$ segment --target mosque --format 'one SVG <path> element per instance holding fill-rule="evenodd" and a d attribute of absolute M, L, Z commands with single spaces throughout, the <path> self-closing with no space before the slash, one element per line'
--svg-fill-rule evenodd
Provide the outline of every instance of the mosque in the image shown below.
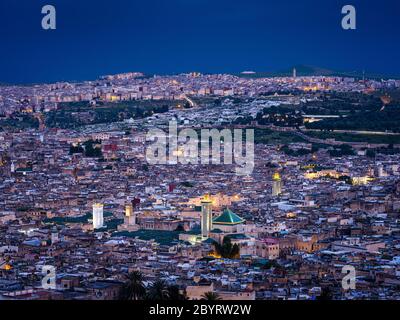
<path fill-rule="evenodd" d="M 239 216 L 230 209 L 226 207 L 219 216 L 214 217 L 212 209 L 212 201 L 210 195 L 207 195 L 202 198 L 201 203 L 201 235 L 195 234 L 190 236 L 184 235 L 180 236 L 180 240 L 186 240 L 192 243 L 198 243 L 204 241 L 217 240 L 221 240 L 222 236 L 228 234 L 233 234 L 238 233 L 238 227 L 246 223 L 246 221 Z"/>

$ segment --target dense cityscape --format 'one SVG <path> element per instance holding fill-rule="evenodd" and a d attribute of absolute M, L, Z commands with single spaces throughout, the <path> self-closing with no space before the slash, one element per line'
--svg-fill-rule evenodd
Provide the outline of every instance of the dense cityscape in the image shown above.
<path fill-rule="evenodd" d="M 136 72 L 105 76 L 93 81 L 0 86 L 0 300 L 185 300 L 338 300 L 351 299 L 392 300 L 400 297 L 400 80 L 384 80 L 365 77 L 303 76 L 294 68 L 290 77 L 265 77 L 249 70 L 238 74 L 202 74 L 197 72 L 175 75 L 151 76 Z M 175 121 L 180 129 L 254 129 L 254 168 L 250 175 L 236 175 L 235 164 L 198 164 L 152 165 L 146 160 L 147 132 L 153 128 L 167 130 L 170 121 Z M 354 287 L 343 286 L 346 267 L 355 271 Z"/>

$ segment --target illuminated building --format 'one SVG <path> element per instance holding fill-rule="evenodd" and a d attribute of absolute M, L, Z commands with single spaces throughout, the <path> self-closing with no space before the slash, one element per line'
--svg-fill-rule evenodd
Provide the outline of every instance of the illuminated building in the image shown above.
<path fill-rule="evenodd" d="M 366 185 L 370 182 L 374 180 L 374 179 L 368 176 L 363 176 L 361 177 L 352 177 L 351 181 L 353 185 Z"/>
<path fill-rule="evenodd" d="M 118 231 L 127 231 L 131 232 L 136 231 L 140 229 L 140 227 L 137 223 L 137 215 L 135 211 L 134 210 L 134 205 L 131 203 L 127 203 L 125 206 L 125 212 L 124 223 L 118 226 Z"/>
<path fill-rule="evenodd" d="M 129 225 L 136 225 L 136 214 L 133 210 L 133 205 L 131 204 L 127 204 L 125 207 L 125 223 Z"/>
<path fill-rule="evenodd" d="M 282 192 L 282 183 L 280 175 L 278 172 L 275 172 L 273 176 L 272 192 L 272 196 L 274 197 L 279 196 Z"/>
<path fill-rule="evenodd" d="M 339 179 L 342 174 L 341 174 L 335 170 L 320 170 L 322 171 L 312 172 L 308 172 L 304 175 L 306 179 L 310 180 L 317 179 L 325 177 L 330 178 Z"/>
<path fill-rule="evenodd" d="M 97 203 L 93 204 L 93 229 L 98 229 L 103 228 L 104 224 L 103 208 L 103 204 L 102 204 Z"/>
<path fill-rule="evenodd" d="M 307 86 L 303 87 L 303 91 L 308 92 L 314 92 L 319 90 L 320 88 L 316 85 L 312 86 Z"/>
<path fill-rule="evenodd" d="M 242 200 L 240 196 L 240 195 L 237 194 L 232 196 L 220 193 L 215 194 L 217 195 L 209 195 L 209 197 L 211 201 L 214 208 L 217 208 L 228 207 L 232 205 L 232 202 L 237 202 Z M 192 198 L 188 200 L 188 204 L 191 205 L 196 206 L 200 206 L 203 198 L 201 197 L 195 197 L 197 198 Z"/>
<path fill-rule="evenodd" d="M 12 265 L 6 262 L 7 263 L 1 264 L 0 262 L 0 270 L 11 271 L 12 269 Z"/>
<path fill-rule="evenodd" d="M 212 229 L 212 201 L 210 196 L 208 195 L 207 195 L 202 199 L 201 204 L 202 209 L 201 218 L 201 228 L 202 236 L 205 237 L 209 237 L 210 230 Z"/>
<path fill-rule="evenodd" d="M 133 213 L 133 206 L 131 204 L 127 204 L 125 207 L 125 216 L 127 217 L 131 217 Z"/>

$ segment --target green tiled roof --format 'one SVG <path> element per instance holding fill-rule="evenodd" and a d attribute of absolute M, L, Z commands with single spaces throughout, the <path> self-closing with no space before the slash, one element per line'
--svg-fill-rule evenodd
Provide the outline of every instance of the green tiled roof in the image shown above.
<path fill-rule="evenodd" d="M 123 237 L 134 238 L 138 237 L 139 239 L 148 241 L 153 239 L 161 245 L 172 245 L 178 242 L 179 234 L 180 232 L 175 231 L 153 230 L 146 230 L 140 229 L 140 230 L 132 232 L 125 231 L 115 232 L 111 235 L 114 237 Z"/>
<path fill-rule="evenodd" d="M 234 234 L 230 234 L 226 236 L 233 240 L 248 239 L 250 238 L 244 234 L 238 233 Z"/>
<path fill-rule="evenodd" d="M 213 224 L 232 225 L 240 224 L 244 222 L 244 220 L 237 215 L 228 208 L 224 210 L 224 211 L 221 215 L 213 220 Z"/>

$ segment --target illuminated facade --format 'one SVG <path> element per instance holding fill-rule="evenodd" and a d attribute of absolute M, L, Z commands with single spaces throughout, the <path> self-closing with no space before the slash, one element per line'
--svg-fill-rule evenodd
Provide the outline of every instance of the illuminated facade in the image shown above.
<path fill-rule="evenodd" d="M 137 214 L 134 210 L 132 203 L 127 203 L 125 206 L 125 212 L 124 223 L 118 226 L 118 231 L 127 231 L 131 232 L 139 230 L 140 228 L 139 224 L 137 224 Z"/>
<path fill-rule="evenodd" d="M 131 217 L 133 214 L 133 206 L 131 204 L 127 204 L 125 207 L 125 216 L 127 217 Z"/>
<path fill-rule="evenodd" d="M 368 176 L 364 176 L 360 177 L 353 177 L 351 180 L 352 184 L 355 185 L 366 185 L 370 182 L 374 180 L 374 179 Z"/>
<path fill-rule="evenodd" d="M 311 180 L 318 179 L 326 177 L 331 178 L 338 179 L 343 175 L 335 170 L 320 170 L 322 171 L 312 172 L 308 172 L 304 175 L 306 179 Z"/>
<path fill-rule="evenodd" d="M 242 200 L 240 196 L 238 195 L 227 195 L 222 193 L 218 193 L 214 195 L 209 195 L 209 197 L 211 201 L 214 208 L 220 208 L 227 207 L 231 206 L 233 202 L 237 202 Z M 200 206 L 203 199 L 203 197 L 195 197 L 197 198 L 193 198 L 189 199 L 188 203 L 189 205 Z"/>
<path fill-rule="evenodd" d="M 137 221 L 136 220 L 136 213 L 134 212 L 132 204 L 127 204 L 125 207 L 125 223 L 128 225 L 132 226 L 136 225 Z"/>
<path fill-rule="evenodd" d="M 278 172 L 275 172 L 273 176 L 272 191 L 272 196 L 274 197 L 279 196 L 282 192 L 282 183 L 280 175 Z"/>

